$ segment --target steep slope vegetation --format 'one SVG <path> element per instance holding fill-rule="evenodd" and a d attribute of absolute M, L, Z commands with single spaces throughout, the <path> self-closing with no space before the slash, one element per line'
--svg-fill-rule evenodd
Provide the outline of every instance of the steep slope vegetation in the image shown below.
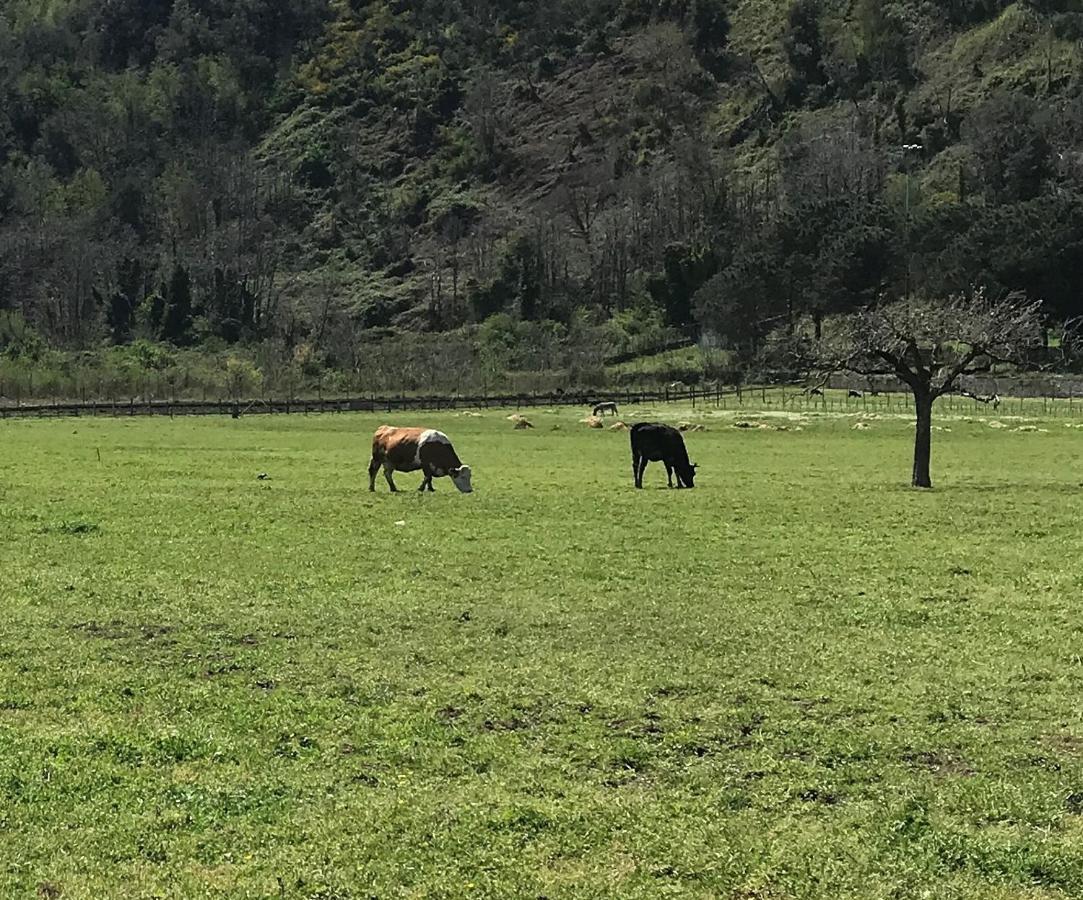
<path fill-rule="evenodd" d="M 373 328 L 447 329 L 502 313 L 528 321 L 636 316 L 643 327 L 708 325 L 727 345 L 751 351 L 778 319 L 823 312 L 907 288 L 943 293 L 977 281 L 1048 294 L 1055 315 L 1076 315 L 1073 271 L 1083 247 L 1079 4 L 1072 2 L 808 0 L 593 0 L 550 4 L 309 0 L 284 7 L 261 0 L 57 1 L 47 6 L 12 0 L 0 5 L 0 312 L 16 313 L 52 342 L 74 346 L 144 337 L 182 344 L 269 340 L 291 350 L 303 342 L 336 359 Z"/>

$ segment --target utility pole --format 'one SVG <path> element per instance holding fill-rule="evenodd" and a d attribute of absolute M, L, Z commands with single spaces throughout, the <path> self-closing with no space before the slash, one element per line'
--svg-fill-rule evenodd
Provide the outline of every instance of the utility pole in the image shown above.
<path fill-rule="evenodd" d="M 909 143 L 901 146 L 904 153 L 904 164 L 906 175 L 905 206 L 906 229 L 905 233 L 906 253 L 906 269 L 905 298 L 909 300 L 911 296 L 912 284 L 911 220 L 911 214 L 910 201 L 912 168 L 909 162 L 909 154 L 923 151 L 923 145 L 916 143 Z"/>

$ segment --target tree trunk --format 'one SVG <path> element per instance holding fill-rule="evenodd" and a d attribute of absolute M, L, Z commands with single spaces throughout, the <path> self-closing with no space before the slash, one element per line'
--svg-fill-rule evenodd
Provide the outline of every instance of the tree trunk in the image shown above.
<path fill-rule="evenodd" d="M 914 455 L 912 479 L 912 486 L 920 488 L 931 488 L 930 466 L 931 450 L 931 425 L 933 398 L 930 394 L 924 391 L 915 391 L 916 423 Z"/>

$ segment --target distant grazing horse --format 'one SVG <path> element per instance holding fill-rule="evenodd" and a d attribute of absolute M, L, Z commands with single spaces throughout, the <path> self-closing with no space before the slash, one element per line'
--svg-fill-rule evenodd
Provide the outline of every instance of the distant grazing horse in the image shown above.
<path fill-rule="evenodd" d="M 1002 400 L 996 392 L 990 395 L 978 395 L 962 389 L 959 393 L 964 396 L 984 404 L 991 405 L 996 410 L 999 406 Z"/>
<path fill-rule="evenodd" d="M 592 414 L 595 416 L 603 415 L 607 412 L 611 412 L 615 417 L 618 413 L 617 403 L 610 401 L 608 402 L 602 402 L 598 403 L 594 406 Z"/>
<path fill-rule="evenodd" d="M 638 423 L 633 426 L 630 433 L 635 487 L 641 490 L 644 471 L 649 461 L 663 461 L 667 472 L 669 486 L 673 487 L 673 472 L 676 471 L 678 482 L 677 487 L 693 488 L 696 465 L 689 462 L 688 456 L 683 437 L 680 432 L 668 425 L 657 423 Z"/>

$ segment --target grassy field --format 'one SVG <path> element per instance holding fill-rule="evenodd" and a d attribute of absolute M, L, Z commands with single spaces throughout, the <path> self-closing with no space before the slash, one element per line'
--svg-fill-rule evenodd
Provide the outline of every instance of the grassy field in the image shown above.
<path fill-rule="evenodd" d="M 435 495 L 367 493 L 367 439 L 384 416 L 24 421 L 0 423 L 0 896 L 67 898 L 671 897 L 1050 898 L 1083 894 L 1082 432 L 1070 421 L 940 417 L 934 443 L 934 492 L 908 490 L 910 422 L 887 415 L 755 415 L 700 411 L 668 410 L 629 414 L 701 420 L 710 430 L 686 438 L 700 470 L 695 491 L 667 491 L 661 467 L 648 468 L 648 491 L 632 490 L 627 434 L 586 430 L 575 410 L 534 412 L 535 430 L 513 431 L 501 412 L 410 418 L 446 429 L 475 473 L 476 494 L 459 496 L 443 478 Z M 400 487 L 416 488 L 420 475 L 399 475 Z"/>

